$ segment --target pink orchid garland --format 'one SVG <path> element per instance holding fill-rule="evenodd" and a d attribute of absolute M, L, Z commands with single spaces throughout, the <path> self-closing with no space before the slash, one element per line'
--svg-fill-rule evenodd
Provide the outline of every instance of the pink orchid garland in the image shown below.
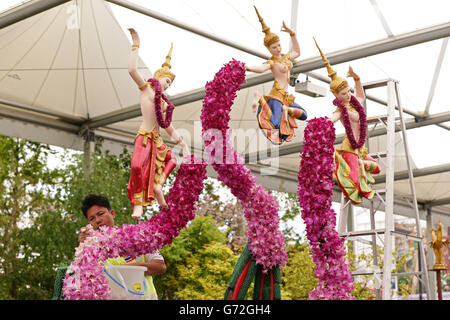
<path fill-rule="evenodd" d="M 161 86 L 158 80 L 154 78 L 149 78 L 148 80 L 153 86 L 155 92 L 154 99 L 154 105 L 156 117 L 159 126 L 164 129 L 169 127 L 171 123 L 174 109 L 174 106 L 168 99 L 164 94 L 162 94 Z M 167 104 L 167 107 L 165 119 L 164 119 L 161 106 L 161 99 L 162 97 Z"/>
<path fill-rule="evenodd" d="M 187 223 L 195 217 L 196 204 L 203 189 L 203 182 L 206 177 L 206 162 L 198 160 L 193 154 L 186 163 L 181 164 L 174 184 L 167 199 L 169 209 L 163 209 L 158 214 L 147 221 L 129 225 L 125 224 L 121 227 L 112 227 L 102 226 L 76 248 L 75 258 L 64 280 L 63 293 L 66 299 L 77 300 L 101 300 L 108 299 L 111 293 L 106 277 L 102 275 L 104 263 L 108 258 L 125 257 L 130 256 L 134 258 L 140 255 L 150 253 L 172 243 L 173 239 L 177 236 L 182 228 L 186 227 Z"/>
<path fill-rule="evenodd" d="M 366 140 L 367 134 L 367 119 L 365 111 L 363 107 L 355 96 L 351 95 L 350 104 L 355 108 L 359 115 L 360 131 L 360 136 L 357 142 L 355 138 L 352 130 L 347 108 L 343 105 L 341 101 L 337 98 L 333 100 L 333 104 L 339 108 L 341 112 L 343 120 L 344 127 L 346 132 L 346 134 L 353 149 L 358 149 L 364 146 Z"/>
<path fill-rule="evenodd" d="M 315 277 L 319 280 L 317 287 L 310 292 L 309 300 L 353 300 L 354 298 L 351 294 L 353 287 L 352 275 L 348 268 L 344 244 L 344 239 L 339 236 L 335 228 L 336 224 L 336 215 L 332 207 L 333 166 L 335 133 L 334 125 L 327 117 L 311 119 L 304 131 L 304 148 L 301 155 L 301 161 L 298 176 L 298 200 L 302 210 L 302 217 L 305 223 L 307 236 L 312 252 L 313 260 L 316 265 L 314 272 Z"/>
<path fill-rule="evenodd" d="M 202 127 L 202 135 L 205 145 L 205 150 L 208 155 L 212 166 L 218 174 L 218 179 L 230 188 L 233 195 L 240 200 L 244 210 L 244 215 L 248 223 L 248 235 L 249 249 L 255 257 L 255 262 L 263 267 L 264 272 L 278 265 L 283 268 L 287 261 L 284 238 L 279 228 L 278 203 L 262 186 L 256 183 L 256 177 L 245 167 L 243 158 L 237 155 L 230 140 L 231 131 L 228 125 L 230 118 L 229 114 L 234 100 L 241 84 L 245 82 L 245 64 L 233 59 L 218 71 L 213 80 L 205 84 L 206 91 L 201 115 Z"/>

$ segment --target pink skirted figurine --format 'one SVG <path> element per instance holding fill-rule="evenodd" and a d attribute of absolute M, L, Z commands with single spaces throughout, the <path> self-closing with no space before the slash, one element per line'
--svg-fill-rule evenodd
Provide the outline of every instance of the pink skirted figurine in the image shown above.
<path fill-rule="evenodd" d="M 252 106 L 254 112 L 258 111 L 257 116 L 258 123 L 265 136 L 274 144 L 281 145 L 284 141 L 289 142 L 295 137 L 294 129 L 298 127 L 295 119 L 306 120 L 307 116 L 306 111 L 296 103 L 294 101 L 294 96 L 287 91 L 290 79 L 290 71 L 293 66 L 293 61 L 300 56 L 300 49 L 295 33 L 283 23 L 281 31 L 289 33 L 292 41 L 292 52 L 285 54 L 281 53 L 280 39 L 277 35 L 271 32 L 255 7 L 256 12 L 265 34 L 264 44 L 272 55 L 270 59 L 260 66 L 246 67 L 246 70 L 257 73 L 262 73 L 270 70 L 274 76 L 275 80 L 269 95 L 262 97 L 255 91 L 254 100 Z"/>
<path fill-rule="evenodd" d="M 361 104 L 365 98 L 364 92 L 358 75 L 349 66 L 348 76 L 353 78 L 355 82 L 355 90 L 356 96 L 352 95 L 348 84 L 346 80 L 339 77 L 336 72 L 331 66 L 319 47 L 316 41 L 316 45 L 320 52 L 321 56 L 328 71 L 328 75 L 331 79 L 330 90 L 336 98 L 332 103 L 337 107 L 330 120 L 334 123 L 340 120 L 345 128 L 345 136 L 341 148 L 336 150 L 335 155 L 335 168 L 334 172 L 339 186 L 345 196 L 351 200 L 353 204 L 359 204 L 363 201 L 363 197 L 368 199 L 372 199 L 374 195 L 374 191 L 370 188 L 369 184 L 373 184 L 375 181 L 372 175 L 381 172 L 377 162 L 367 154 L 369 150 L 364 146 L 367 135 L 367 120 L 365 110 Z"/>
<path fill-rule="evenodd" d="M 152 205 L 155 198 L 162 209 L 168 207 L 163 195 L 162 188 L 168 176 L 176 166 L 176 159 L 172 152 L 162 139 L 159 132 L 161 126 L 182 148 L 184 157 L 191 154 L 182 138 L 172 126 L 171 123 L 174 106 L 162 93 L 171 85 L 174 80 L 175 76 L 170 70 L 172 47 L 161 68 L 155 72 L 154 77 L 145 81 L 137 70 L 138 51 L 140 40 L 137 32 L 133 29 L 129 29 L 133 42 L 132 50 L 129 65 L 129 72 L 132 78 L 140 89 L 140 98 L 143 121 L 135 139 L 134 149 L 131 162 L 131 171 L 129 183 L 127 187 L 129 198 L 133 207 L 133 218 L 140 219 L 143 212 L 143 207 Z"/>

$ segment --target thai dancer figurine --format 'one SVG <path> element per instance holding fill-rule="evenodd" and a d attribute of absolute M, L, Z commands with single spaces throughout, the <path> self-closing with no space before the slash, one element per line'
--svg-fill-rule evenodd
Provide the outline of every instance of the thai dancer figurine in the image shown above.
<path fill-rule="evenodd" d="M 353 204 L 359 204 L 363 201 L 363 197 L 368 199 L 372 199 L 374 195 L 374 191 L 370 188 L 369 184 L 373 184 L 375 181 L 372 175 L 381 172 L 378 163 L 368 155 L 368 149 L 364 146 L 367 135 L 367 120 L 364 108 L 361 104 L 365 98 L 364 91 L 359 77 L 350 66 L 347 75 L 355 80 L 355 96 L 351 94 L 349 86 L 346 80 L 338 76 L 336 72 L 331 66 L 314 39 L 328 72 L 328 75 L 331 79 L 330 90 L 336 98 L 332 103 L 337 107 L 330 120 L 334 123 L 340 120 L 345 129 L 345 136 L 340 149 L 335 150 L 335 166 L 334 173 L 340 188 L 346 197 L 350 199 Z"/>
<path fill-rule="evenodd" d="M 284 21 L 283 22 L 281 31 L 289 33 L 292 41 L 292 52 L 285 54 L 281 53 L 280 39 L 277 35 L 271 32 L 255 7 L 256 12 L 262 27 L 262 31 L 265 33 L 264 44 L 272 55 L 270 59 L 261 65 L 250 67 L 246 67 L 246 70 L 257 73 L 262 73 L 270 70 L 275 78 L 272 89 L 268 95 L 262 97 L 256 92 L 252 106 L 254 112 L 258 111 L 257 116 L 258 123 L 260 128 L 268 139 L 274 144 L 280 144 L 285 141 L 290 142 L 295 136 L 294 129 L 298 127 L 295 119 L 306 120 L 307 114 L 304 109 L 294 102 L 294 96 L 287 91 L 290 79 L 290 71 L 293 66 L 293 61 L 300 56 L 300 50 L 296 35 L 291 29 L 287 27 Z"/>
<path fill-rule="evenodd" d="M 173 45 L 161 67 L 154 73 L 154 77 L 145 81 L 137 70 L 138 51 L 140 43 L 139 34 L 133 29 L 129 29 L 133 42 L 132 50 L 129 63 L 129 72 L 132 78 L 140 89 L 140 101 L 143 120 L 135 139 L 133 155 L 131 161 L 131 172 L 127 189 L 129 198 L 133 207 L 133 218 L 140 219 L 143 213 L 143 207 L 152 205 L 155 198 L 162 209 L 168 207 L 163 194 L 162 188 L 168 176 L 176 166 L 176 158 L 170 149 L 164 142 L 159 133 L 159 127 L 163 128 L 182 148 L 184 157 L 191 154 L 182 138 L 172 126 L 171 123 L 174 106 L 162 93 L 173 83 L 175 76 L 170 70 L 170 63 Z"/>

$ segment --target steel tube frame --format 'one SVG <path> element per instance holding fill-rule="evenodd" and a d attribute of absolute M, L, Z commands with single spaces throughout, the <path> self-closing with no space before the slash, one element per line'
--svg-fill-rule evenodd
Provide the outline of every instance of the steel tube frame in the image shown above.
<path fill-rule="evenodd" d="M 412 129 L 424 126 L 450 121 L 450 111 L 432 115 L 426 118 L 420 119 L 410 119 L 405 122 L 406 129 Z M 293 143 L 279 148 L 278 156 L 282 156 L 294 153 L 302 152 L 303 148 L 303 141 L 298 143 Z M 372 131 L 370 136 L 373 137 L 387 134 L 387 129 L 383 127 L 382 129 L 381 127 Z M 258 157 L 258 155 L 250 154 L 246 155 L 245 158 L 246 160 L 251 159 L 267 159 L 271 157 L 267 152 L 264 157 Z M 335 144 L 338 144 L 342 142 L 345 134 L 341 134 L 336 136 Z M 400 131 L 400 127 L 396 126 L 395 131 Z"/>
<path fill-rule="evenodd" d="M 72 0 L 41 0 L 39 1 L 35 1 L 29 2 L 7 11 L 0 15 L 0 29 L 4 28 L 17 22 L 58 6 Z"/>
<path fill-rule="evenodd" d="M 383 14 L 376 1 L 377 0 L 370 0 L 371 3 L 373 8 L 379 19 L 388 37 L 392 37 L 393 35 L 393 34 Z"/>
<path fill-rule="evenodd" d="M 436 65 L 429 93 L 424 112 L 425 115 L 428 115 L 432 100 L 434 95 L 435 89 L 439 76 L 441 68 L 445 54 L 448 43 L 449 38 L 445 38 L 442 42 L 440 51 L 438 59 Z"/>
<path fill-rule="evenodd" d="M 450 23 L 445 23 L 426 28 L 375 41 L 332 53 L 327 54 L 328 61 L 333 64 L 341 63 L 401 48 L 450 36 Z M 151 17 L 193 33 L 261 58 L 267 59 L 268 55 L 199 29 L 166 16 L 144 7 L 122 0 L 104 0 Z M 119 121 L 127 120 L 140 115 L 140 109 L 138 105 L 127 108 L 128 112 L 105 115 L 92 119 L 87 123 L 91 129 L 103 125 L 107 125 Z M 296 62 L 291 73 L 295 74 L 308 72 L 323 67 L 322 59 L 319 56 Z M 171 101 L 176 106 L 197 101 L 203 99 L 205 94 L 204 87 L 200 89 L 177 95 L 178 101 Z M 272 73 L 267 73 L 261 75 L 251 76 L 247 78 L 247 82 L 242 85 L 241 88 L 246 88 L 274 80 Z"/>
<path fill-rule="evenodd" d="M 123 7 L 164 22 L 187 31 L 217 42 L 236 49 L 265 59 L 268 55 L 255 50 L 249 47 L 244 46 L 232 41 L 211 33 L 212 32 L 205 31 L 177 20 L 155 11 L 139 5 L 132 3 L 128 1 L 120 0 L 104 0 L 106 1 Z"/>
<path fill-rule="evenodd" d="M 413 198 L 413 205 L 416 216 L 415 215 L 416 225 L 416 230 L 417 236 L 421 236 L 420 221 L 420 217 L 419 210 L 417 202 L 412 165 L 412 160 L 409 151 L 408 139 L 407 137 L 405 124 L 403 116 L 402 104 L 401 104 L 398 86 L 398 82 L 394 82 L 394 87 L 397 99 L 397 104 L 399 108 L 400 121 L 403 135 L 404 148 L 405 152 L 409 178 L 410 188 Z M 428 299 L 430 298 L 430 292 L 428 280 L 428 272 L 426 264 L 426 260 L 424 248 L 424 240 L 423 237 L 420 241 L 419 250 L 419 256 L 422 262 L 422 266 L 421 267 L 419 259 L 419 271 L 422 267 L 423 271 L 423 278 L 418 279 L 424 281 L 425 289 L 426 294 Z"/>
<path fill-rule="evenodd" d="M 376 41 L 331 53 L 327 54 L 328 60 L 333 64 L 341 63 L 409 46 L 450 36 L 450 22 L 449 22 L 394 36 L 386 39 Z M 268 55 L 239 44 L 188 25 L 144 7 L 122 0 L 104 0 L 154 18 L 193 33 L 264 59 L 268 59 Z M 69 1 L 71 0 L 42 0 L 34 2 L 28 3 L 6 12 L 0 16 L 0 29 Z M 135 105 L 113 114 L 105 115 L 89 120 L 85 124 L 90 128 L 94 128 L 140 116 L 140 111 L 139 106 Z M 294 66 L 292 73 L 304 73 L 322 67 L 322 61 L 320 57 L 314 57 L 297 62 Z M 205 93 L 203 88 L 174 96 L 174 105 L 179 105 L 201 100 Z M 242 86 L 244 88 L 267 82 L 273 80 L 272 74 L 265 74 L 252 77 L 249 77 L 247 83 Z"/>
<path fill-rule="evenodd" d="M 0 105 L 4 105 L 29 112 L 37 113 L 43 115 L 52 117 L 60 119 L 65 122 L 72 124 L 81 125 L 85 120 L 84 118 L 78 117 L 57 112 L 57 111 L 41 109 L 37 109 L 33 107 L 20 103 L 18 103 L 0 98 Z"/>

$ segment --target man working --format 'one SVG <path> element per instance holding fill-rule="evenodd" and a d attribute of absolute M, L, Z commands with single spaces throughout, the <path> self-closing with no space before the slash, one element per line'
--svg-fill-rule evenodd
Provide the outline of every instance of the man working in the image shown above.
<path fill-rule="evenodd" d="M 147 293 L 144 297 L 148 300 L 156 300 L 157 296 L 155 288 L 153 284 L 153 275 L 157 275 L 165 273 L 166 267 L 164 259 L 158 251 L 157 252 L 140 256 L 133 260 L 129 257 L 108 258 L 108 262 L 114 265 L 130 265 L 143 266 L 148 269 L 145 273 L 147 284 Z M 100 226 L 106 225 L 113 228 L 114 224 L 115 212 L 111 208 L 108 198 L 102 195 L 88 194 L 83 201 L 81 209 L 83 213 L 94 230 L 98 230 Z M 81 244 L 89 235 L 89 230 L 85 227 L 81 229 L 78 239 Z"/>

